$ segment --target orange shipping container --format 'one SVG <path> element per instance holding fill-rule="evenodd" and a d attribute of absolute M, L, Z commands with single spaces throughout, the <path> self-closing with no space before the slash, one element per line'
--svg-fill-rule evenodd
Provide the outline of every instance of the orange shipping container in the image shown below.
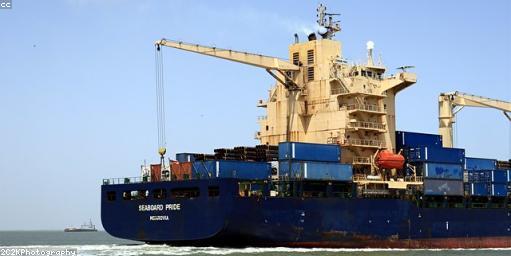
<path fill-rule="evenodd" d="M 192 175 L 192 163 L 190 162 L 184 162 L 178 163 L 180 162 L 173 162 L 171 166 L 172 176 L 173 180 L 186 180 L 191 179 Z"/>
<path fill-rule="evenodd" d="M 151 172 L 151 181 L 155 182 L 157 181 L 161 181 L 161 165 L 159 164 L 153 164 L 150 166 Z"/>

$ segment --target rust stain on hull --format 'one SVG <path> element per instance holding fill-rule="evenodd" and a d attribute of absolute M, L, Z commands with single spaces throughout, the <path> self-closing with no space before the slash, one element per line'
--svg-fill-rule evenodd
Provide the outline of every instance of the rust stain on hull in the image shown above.
<path fill-rule="evenodd" d="M 279 245 L 281 246 L 311 248 L 381 248 L 404 249 L 448 249 L 463 248 L 467 249 L 484 248 L 511 248 L 511 237 L 475 237 L 467 238 L 463 237 L 461 238 L 449 238 L 427 239 L 408 240 L 408 239 L 397 240 L 393 239 L 386 240 L 372 239 L 358 239 L 339 241 L 311 242 L 292 242 L 281 244 Z"/>

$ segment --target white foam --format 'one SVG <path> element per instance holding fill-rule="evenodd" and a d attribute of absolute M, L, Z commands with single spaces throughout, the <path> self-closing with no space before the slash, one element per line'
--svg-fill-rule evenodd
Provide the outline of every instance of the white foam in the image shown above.
<path fill-rule="evenodd" d="M 400 249 L 370 248 L 358 249 L 344 249 L 310 248 L 289 248 L 285 247 L 267 248 L 250 247 L 246 248 L 228 248 L 206 247 L 175 247 L 164 245 L 149 245 L 145 244 L 137 245 L 121 245 L 111 244 L 109 245 L 55 245 L 57 246 L 45 245 L 15 246 L 0 246 L 0 248 L 19 248 L 70 249 L 77 249 L 79 255 L 87 256 L 92 255 L 105 256 L 110 255 L 114 256 L 157 255 L 174 255 L 178 256 L 183 255 L 220 255 L 243 254 L 276 253 L 284 253 L 291 254 L 296 253 L 306 255 L 310 253 L 327 252 L 375 252 L 398 251 L 451 251 L 449 250 L 459 251 L 463 250 L 470 251 L 511 251 L 511 248 L 468 249 L 416 249 L 418 250 Z"/>

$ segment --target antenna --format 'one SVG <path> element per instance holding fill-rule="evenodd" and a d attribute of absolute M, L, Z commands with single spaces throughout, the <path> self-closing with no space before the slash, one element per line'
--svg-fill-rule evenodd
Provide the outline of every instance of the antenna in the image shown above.
<path fill-rule="evenodd" d="M 341 21 L 333 21 L 333 16 L 338 16 L 341 14 L 333 13 L 327 13 L 326 11 L 327 7 L 320 4 L 317 9 L 317 23 L 319 26 L 318 32 L 322 37 L 324 39 L 332 39 L 336 32 L 337 32 L 341 31 L 340 22 Z"/>
<path fill-rule="evenodd" d="M 415 66 L 402 66 L 395 69 L 399 69 L 403 71 L 401 72 L 407 72 L 407 69 L 415 68 Z"/>

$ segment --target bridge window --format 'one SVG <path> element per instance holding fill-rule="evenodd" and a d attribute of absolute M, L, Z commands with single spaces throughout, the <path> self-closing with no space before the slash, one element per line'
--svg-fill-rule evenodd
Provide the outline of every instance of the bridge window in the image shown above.
<path fill-rule="evenodd" d="M 219 187 L 217 186 L 211 186 L 213 187 L 208 187 L 208 196 L 211 197 L 215 197 L 219 196 Z"/>
<path fill-rule="evenodd" d="M 167 193 L 166 189 L 157 189 L 153 190 L 153 197 L 156 199 L 165 199 L 167 194 Z"/>
<path fill-rule="evenodd" d="M 171 197 L 176 198 L 194 198 L 199 197 L 200 193 L 200 192 L 199 188 L 177 188 L 171 190 Z"/>
<path fill-rule="evenodd" d="M 107 200 L 110 201 L 115 201 L 116 199 L 116 192 L 114 191 L 108 191 L 106 194 Z"/>

